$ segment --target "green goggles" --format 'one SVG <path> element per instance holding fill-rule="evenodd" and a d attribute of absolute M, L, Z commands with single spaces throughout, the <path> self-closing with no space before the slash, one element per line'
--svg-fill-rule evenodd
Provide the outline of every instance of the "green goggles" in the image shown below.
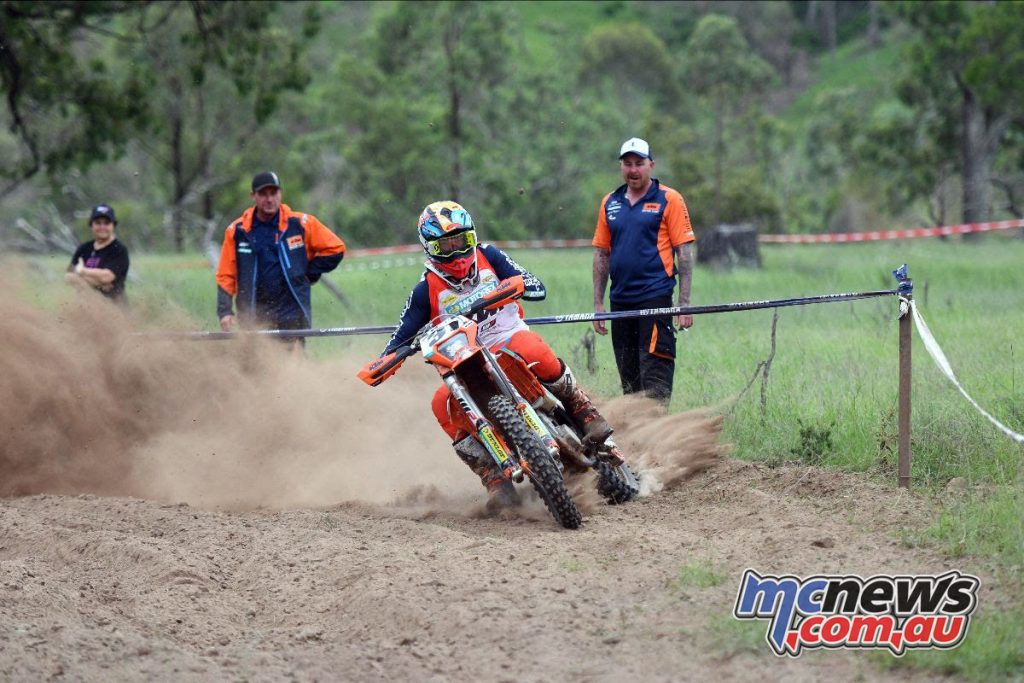
<path fill-rule="evenodd" d="M 439 258 L 446 258 L 461 255 L 470 251 L 477 246 L 477 239 L 475 230 L 468 230 L 451 235 L 447 235 L 427 242 L 427 253 L 431 256 Z"/>

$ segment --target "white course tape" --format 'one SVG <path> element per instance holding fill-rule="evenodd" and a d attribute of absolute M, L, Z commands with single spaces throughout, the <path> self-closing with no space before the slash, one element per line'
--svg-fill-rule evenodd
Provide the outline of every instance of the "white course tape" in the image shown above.
<path fill-rule="evenodd" d="M 1024 443 L 1024 436 L 1008 428 L 981 407 L 964 389 L 956 378 L 950 364 L 945 355 L 937 343 L 917 308 L 915 302 L 911 301 L 910 306 L 918 332 L 927 350 L 942 371 L 970 403 L 999 429 L 1011 438 L 1020 443 Z"/>
<path fill-rule="evenodd" d="M 400 257 L 388 258 L 380 260 L 370 261 L 356 260 L 346 267 L 348 271 L 377 270 L 388 270 L 392 268 L 418 265 L 423 262 L 422 256 L 402 256 Z"/>

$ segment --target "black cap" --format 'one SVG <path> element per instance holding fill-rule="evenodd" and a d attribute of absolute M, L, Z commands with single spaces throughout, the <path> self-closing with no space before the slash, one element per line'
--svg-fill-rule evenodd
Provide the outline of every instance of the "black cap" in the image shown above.
<path fill-rule="evenodd" d="M 277 174 L 271 171 L 266 171 L 257 174 L 252 181 L 252 192 L 257 192 L 262 188 L 271 186 L 280 188 L 281 184 L 277 175 Z"/>
<path fill-rule="evenodd" d="M 92 209 L 89 221 L 91 223 L 98 218 L 108 218 L 112 223 L 116 224 L 117 222 L 115 212 L 113 208 L 106 204 L 99 204 Z"/>

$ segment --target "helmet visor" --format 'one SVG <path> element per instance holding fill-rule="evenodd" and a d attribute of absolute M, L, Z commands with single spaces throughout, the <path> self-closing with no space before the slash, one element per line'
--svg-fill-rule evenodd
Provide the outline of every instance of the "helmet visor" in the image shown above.
<path fill-rule="evenodd" d="M 427 253 L 432 257 L 440 259 L 447 259 L 469 253 L 477 244 L 477 240 L 475 230 L 469 230 L 427 241 Z"/>

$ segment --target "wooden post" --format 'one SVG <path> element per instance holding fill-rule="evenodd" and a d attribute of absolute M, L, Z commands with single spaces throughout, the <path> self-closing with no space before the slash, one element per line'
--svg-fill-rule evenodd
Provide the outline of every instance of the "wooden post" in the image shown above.
<path fill-rule="evenodd" d="M 911 359 L 911 313 L 909 304 L 913 295 L 907 294 L 901 297 L 907 301 L 906 310 L 902 310 L 904 305 L 901 299 L 901 315 L 899 319 L 899 386 L 898 409 L 898 486 L 910 490 L 911 476 L 911 438 L 910 433 L 912 364 Z"/>

